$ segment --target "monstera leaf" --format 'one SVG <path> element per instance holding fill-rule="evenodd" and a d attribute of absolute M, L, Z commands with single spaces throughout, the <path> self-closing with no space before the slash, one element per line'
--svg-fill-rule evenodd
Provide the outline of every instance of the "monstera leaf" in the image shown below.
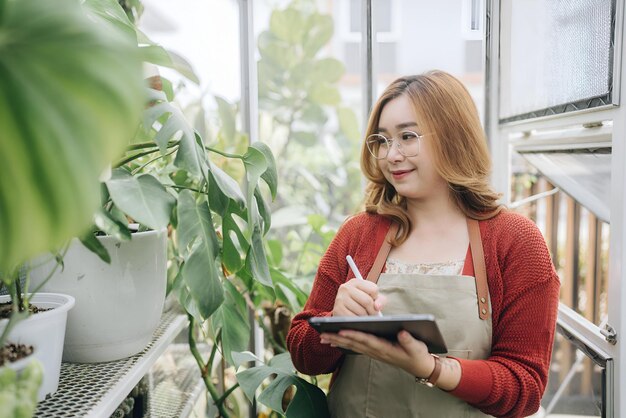
<path fill-rule="evenodd" d="M 265 381 L 273 375 L 273 379 L 257 398 L 259 402 L 284 415 L 288 418 L 325 418 L 330 416 L 327 406 L 325 395 L 321 389 L 296 375 L 295 369 L 291 361 L 289 353 L 284 353 L 274 356 L 267 364 L 263 364 L 260 360 L 249 352 L 238 353 L 232 352 L 235 363 L 240 364 L 249 361 L 257 361 L 258 366 L 240 371 L 236 374 L 237 380 L 247 397 L 252 401 L 259 387 Z M 291 386 L 296 388 L 295 395 L 285 411 L 282 405 L 285 393 Z"/>
<path fill-rule="evenodd" d="M 125 16 L 115 0 L 89 0 L 83 3 L 78 0 L 0 0 L 0 168 L 0 271 L 6 271 L 35 254 L 58 246 L 69 237 L 80 234 L 88 227 L 99 200 L 99 175 L 112 159 L 117 157 L 136 130 L 143 103 L 141 67 L 135 34 L 121 23 Z"/>

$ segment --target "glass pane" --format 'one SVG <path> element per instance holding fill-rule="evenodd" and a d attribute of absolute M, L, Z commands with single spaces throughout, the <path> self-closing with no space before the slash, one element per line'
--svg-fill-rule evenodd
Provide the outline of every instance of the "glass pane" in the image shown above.
<path fill-rule="evenodd" d="M 363 122 L 361 115 L 362 104 L 359 56 L 360 34 L 350 33 L 350 2 L 304 1 L 255 1 L 255 25 L 258 53 L 259 107 L 259 139 L 271 147 L 277 160 L 279 184 L 277 197 L 272 206 L 273 217 L 269 240 L 280 240 L 283 252 L 281 267 L 289 274 L 299 278 L 310 278 L 316 270 L 320 255 L 327 246 L 325 228 L 336 228 L 351 214 L 358 210 L 363 195 L 359 162 L 359 155 Z"/>
<path fill-rule="evenodd" d="M 601 105 L 610 100 L 607 96 L 611 92 L 613 57 L 613 0 L 572 0 L 558 1 L 529 0 L 525 1 L 501 2 L 501 39 L 500 44 L 501 66 L 500 91 L 500 118 L 504 120 L 516 120 L 515 115 L 524 118 L 558 113 Z M 538 112 L 533 115 L 525 115 L 530 112 Z M 565 107 L 569 102 L 574 105 Z"/>
<path fill-rule="evenodd" d="M 591 322 L 601 327 L 608 314 L 608 280 L 610 229 L 609 224 L 601 220 L 592 212 L 552 184 L 550 179 L 544 176 L 518 154 L 513 154 L 511 187 L 512 209 L 534 221 L 543 235 L 561 281 L 560 301 Z"/>
<path fill-rule="evenodd" d="M 150 39 L 182 57 L 191 64 L 200 81 L 199 87 L 183 77 L 177 72 L 163 68 L 160 73 L 175 83 L 185 83 L 186 95 L 196 98 L 208 91 L 213 94 L 221 96 L 231 102 L 238 101 L 240 97 L 239 19 L 237 2 L 233 0 L 210 2 L 194 0 L 181 0 L 176 3 L 176 7 L 172 7 L 172 2 L 168 0 L 143 0 L 145 10 L 139 22 L 139 27 Z"/>
<path fill-rule="evenodd" d="M 471 1 L 463 0 L 450 0 L 439 2 L 432 2 L 408 0 L 388 1 L 391 6 L 390 11 L 391 31 L 387 34 L 378 34 L 374 67 L 377 71 L 375 97 L 379 95 L 390 82 L 401 76 L 423 73 L 429 70 L 438 69 L 446 71 L 461 79 L 470 92 L 482 117 L 484 105 L 484 61 L 482 37 L 476 39 L 471 27 Z M 375 22 L 384 16 L 374 15 Z M 395 48 L 395 54 L 390 54 Z"/>
<path fill-rule="evenodd" d="M 393 4 L 393 0 L 372 0 L 372 11 L 374 16 L 373 23 L 374 32 L 388 32 L 392 31 L 392 19 L 391 17 Z M 350 32 L 361 33 L 361 15 L 363 0 L 350 0 Z"/>
<path fill-rule="evenodd" d="M 520 154 L 535 167 L 554 184 L 562 189 L 603 220 L 608 222 L 609 218 L 610 189 L 611 181 L 611 153 L 590 152 L 584 153 L 546 152 L 544 153 L 526 153 Z"/>
<path fill-rule="evenodd" d="M 392 15 L 394 3 L 390 0 L 373 0 L 373 14 L 375 17 L 373 21 L 374 23 L 374 28 L 376 32 L 392 32 Z"/>
<path fill-rule="evenodd" d="M 350 0 L 350 10 L 349 14 L 350 24 L 350 31 L 352 32 L 361 33 L 361 5 L 364 0 Z"/>
<path fill-rule="evenodd" d="M 572 417 L 602 417 L 604 381 L 604 369 L 595 363 L 560 334 L 557 334 L 554 347 L 547 388 L 541 403 L 542 409 L 540 416 L 557 418 Z"/>
<path fill-rule="evenodd" d="M 241 62 L 239 40 L 239 10 L 236 0 L 216 1 L 182 0 L 174 6 L 170 0 L 146 0 L 142 2 L 145 8 L 138 27 L 154 42 L 180 57 L 187 62 L 199 80 L 199 85 L 183 76 L 179 72 L 163 67 L 159 67 L 159 73 L 172 83 L 171 87 L 175 94 L 175 100 L 180 106 L 192 127 L 197 130 L 205 142 L 223 150 L 233 152 L 244 152 L 247 145 L 247 138 L 236 133 L 235 127 L 225 127 L 227 120 L 235 120 L 237 116 L 236 105 L 241 96 Z M 238 178 L 241 175 L 224 166 L 228 172 Z M 218 118 L 218 99 L 220 108 Z M 226 113 L 231 115 L 225 118 Z"/>

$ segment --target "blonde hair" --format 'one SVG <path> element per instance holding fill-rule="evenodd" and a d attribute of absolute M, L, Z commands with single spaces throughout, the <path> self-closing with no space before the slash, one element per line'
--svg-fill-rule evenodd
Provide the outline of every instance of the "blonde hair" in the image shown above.
<path fill-rule="evenodd" d="M 381 113 L 385 105 L 392 100 L 402 95 L 406 96 L 413 105 L 415 113 L 428 134 L 432 147 L 434 165 L 439 175 L 448 183 L 453 199 L 464 214 L 471 218 L 480 220 L 494 217 L 503 207 L 496 202 L 500 196 L 489 185 L 491 162 L 485 136 L 481 126 L 476 107 L 468 91 L 458 79 L 443 71 L 431 71 L 424 74 L 399 78 L 389 85 L 375 104 L 372 110 L 367 127 L 366 137 L 377 132 Z M 376 161 L 363 144 L 361 152 L 361 168 L 369 182 L 366 188 L 365 205 L 366 212 L 380 214 L 398 223 L 400 227 L 397 237 L 393 240 L 392 245 L 398 245 L 407 239 L 411 226 L 408 215 L 406 198 L 398 195 L 393 186 L 384 177 Z"/>

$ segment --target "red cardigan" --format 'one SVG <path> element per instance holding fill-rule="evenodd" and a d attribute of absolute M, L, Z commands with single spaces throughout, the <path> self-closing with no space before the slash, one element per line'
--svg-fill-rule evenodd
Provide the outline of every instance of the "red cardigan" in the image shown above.
<path fill-rule="evenodd" d="M 557 315 L 560 283 L 542 235 L 533 222 L 518 214 L 503 210 L 499 215 L 479 223 L 485 257 L 491 303 L 493 328 L 491 356 L 485 360 L 458 359 L 462 369 L 460 384 L 450 393 L 488 414 L 497 416 L 518 417 L 530 415 L 538 409 L 546 386 Z M 342 351 L 320 343 L 318 333 L 308 325 L 307 319 L 314 316 L 330 316 L 339 286 L 353 276 L 344 256 L 351 254 L 365 277 L 371 268 L 389 225 L 389 221 L 378 215 L 362 213 L 351 218 L 342 226 L 321 260 L 311 293 L 303 311 L 294 318 L 286 340 L 294 365 L 300 372 L 311 375 L 334 372 L 342 359 Z M 464 268 L 464 274 L 474 271 L 470 257 Z"/>

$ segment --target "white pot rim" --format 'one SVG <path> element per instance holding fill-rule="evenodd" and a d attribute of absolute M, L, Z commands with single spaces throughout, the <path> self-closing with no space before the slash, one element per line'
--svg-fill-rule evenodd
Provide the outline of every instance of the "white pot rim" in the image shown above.
<path fill-rule="evenodd" d="M 131 241 L 135 239 L 143 239 L 157 235 L 161 234 L 167 231 L 167 228 L 163 228 L 159 230 L 154 230 L 131 232 Z M 97 239 L 104 242 L 109 241 L 119 242 L 118 239 L 110 235 L 96 235 Z"/>
<path fill-rule="evenodd" d="M 34 314 L 24 320 L 27 321 L 35 316 L 40 319 L 44 319 L 50 316 L 69 311 L 75 304 L 75 298 L 69 295 L 58 293 L 53 293 L 41 292 L 31 296 L 30 304 L 45 303 L 51 303 L 59 305 L 52 308 L 52 309 Z M 10 300 L 10 295 L 2 295 L 0 298 L 0 302 L 5 302 Z M 1 319 L 0 324 L 8 321 L 8 319 Z"/>

